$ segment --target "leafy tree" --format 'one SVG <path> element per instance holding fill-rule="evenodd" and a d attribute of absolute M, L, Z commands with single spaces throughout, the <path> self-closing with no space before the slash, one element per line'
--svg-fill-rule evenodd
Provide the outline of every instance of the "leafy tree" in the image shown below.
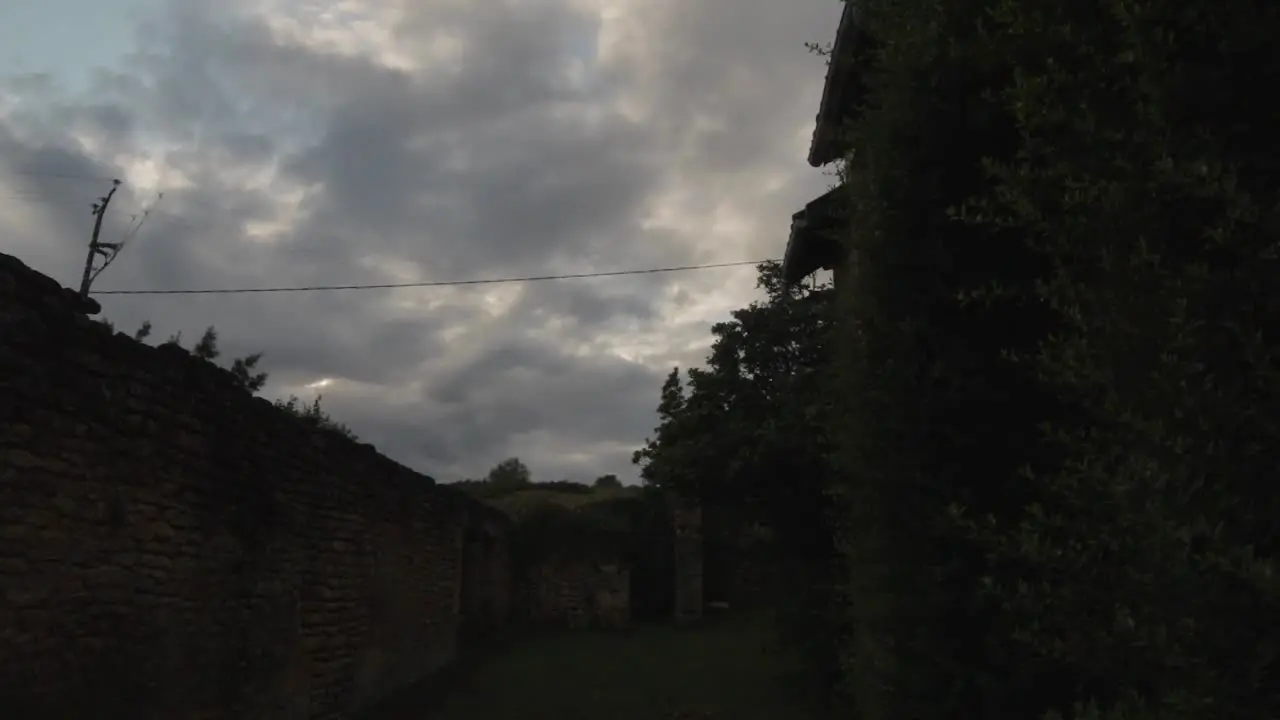
<path fill-rule="evenodd" d="M 593 487 L 597 489 L 614 489 L 621 488 L 622 484 L 615 474 L 607 474 L 599 477 L 593 482 Z"/>
<path fill-rule="evenodd" d="M 830 501 L 825 491 L 829 474 L 826 422 L 830 393 L 825 391 L 833 289 L 826 283 L 805 287 L 789 287 L 783 282 L 778 262 L 759 265 L 758 282 L 765 298 L 733 312 L 730 320 L 713 326 L 714 341 L 705 367 L 688 370 L 685 382 L 675 368 L 664 381 L 658 410 L 659 424 L 650 440 L 633 455 L 645 484 L 699 500 L 703 506 L 705 527 L 719 514 L 756 518 L 772 528 L 779 564 L 787 568 L 791 592 L 778 608 L 793 642 L 804 645 L 828 682 L 835 679 L 839 632 L 826 622 L 814 622 L 831 601 L 828 595 L 837 568 L 832 531 L 827 522 Z"/>
<path fill-rule="evenodd" d="M 258 392 L 265 385 L 268 375 L 264 372 L 255 372 L 257 364 L 263 356 L 263 352 L 258 352 L 233 360 L 230 370 L 233 375 L 244 388 L 254 393 Z M 211 362 L 220 357 L 221 352 L 217 345 L 218 335 L 215 327 L 211 326 L 206 329 L 201 338 L 192 349 L 192 354 L 196 356 Z"/>
<path fill-rule="evenodd" d="M 221 353 L 217 346 L 218 334 L 214 326 L 209 326 L 204 332 L 200 339 L 192 349 L 192 354 L 199 358 L 210 361 L 217 359 Z"/>
<path fill-rule="evenodd" d="M 826 452 L 822 420 L 826 399 L 821 392 L 826 359 L 831 289 L 827 283 L 808 287 L 789 287 L 782 281 L 780 264 L 771 262 L 760 265 L 758 284 L 766 298 L 732 313 L 730 321 L 713 325 L 714 343 L 705 368 L 689 369 L 683 382 L 678 368 L 672 370 L 664 383 L 658 409 L 659 423 L 652 438 L 632 456 L 645 482 L 703 500 L 778 509 L 775 502 L 791 483 L 773 471 L 805 469 L 820 475 Z"/>
<path fill-rule="evenodd" d="M 263 356 L 263 352 L 257 352 L 243 357 L 234 359 L 230 371 L 237 379 L 241 385 L 251 392 L 259 392 L 267 381 L 268 374 L 264 372 L 256 372 L 257 365 Z"/>
<path fill-rule="evenodd" d="M 531 484 L 531 475 L 528 467 L 517 458 L 512 457 L 502 461 L 489 471 L 486 478 L 487 483 L 496 491 L 507 491 L 526 487 Z"/>
<path fill-rule="evenodd" d="M 659 423 L 652 438 L 646 438 L 645 445 L 633 454 L 632 462 L 641 466 L 641 477 L 648 484 L 663 487 L 683 489 L 693 494 L 692 482 L 684 471 L 686 467 L 679 455 L 689 449 L 697 434 L 689 431 L 690 418 L 685 418 L 684 411 L 686 403 L 685 392 L 679 368 L 675 367 L 669 372 L 661 389 L 661 397 L 657 410 Z"/>

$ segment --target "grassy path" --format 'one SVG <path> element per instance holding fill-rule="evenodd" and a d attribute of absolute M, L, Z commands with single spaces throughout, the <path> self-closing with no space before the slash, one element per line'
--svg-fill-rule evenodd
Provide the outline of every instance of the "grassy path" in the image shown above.
<path fill-rule="evenodd" d="M 805 720 L 815 717 L 803 709 L 803 702 L 784 678 L 797 670 L 783 661 L 771 642 L 767 625 L 742 619 L 723 619 L 684 626 L 665 625 L 643 626 L 626 633 L 566 633 L 523 640 L 454 680 L 435 707 L 395 717 L 443 718 L 447 720 L 662 720 L 666 719 Z"/>

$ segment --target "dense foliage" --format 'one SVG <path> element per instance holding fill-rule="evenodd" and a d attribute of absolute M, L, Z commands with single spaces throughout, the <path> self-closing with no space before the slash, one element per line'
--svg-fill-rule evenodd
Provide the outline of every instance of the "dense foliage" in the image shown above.
<path fill-rule="evenodd" d="M 1277 494 L 1266 480 L 1280 464 L 1279 294 L 1273 281 L 1280 261 L 1280 143 L 1272 135 L 1280 109 L 1258 98 L 1280 80 L 1280 57 L 1270 45 L 1280 28 L 1280 6 L 1239 2 L 1035 2 L 1028 0 L 962 0 L 948 4 L 870 0 L 859 5 L 875 46 L 862 67 L 870 96 L 849 131 L 850 248 L 858 271 L 839 291 L 837 479 L 851 640 L 843 649 L 846 685 L 860 718 L 1280 718 L 1280 581 L 1275 573 Z"/>
<path fill-rule="evenodd" d="M 614 474 L 606 474 L 596 478 L 593 483 L 592 487 L 599 489 L 614 489 L 621 488 L 622 484 L 618 477 Z"/>
<path fill-rule="evenodd" d="M 528 487 L 532 482 L 531 473 L 528 467 L 517 458 L 513 457 L 501 461 L 491 469 L 485 479 L 486 483 L 491 487 L 501 491 L 508 491 Z"/>
<path fill-rule="evenodd" d="M 714 342 L 704 368 L 690 368 L 683 378 L 676 368 L 664 383 L 658 410 L 660 423 L 651 439 L 634 455 L 647 485 L 699 500 L 704 512 L 704 535 L 710 548 L 718 541 L 710 519 L 730 515 L 762 522 L 774 531 L 774 564 L 787 570 L 787 592 L 779 597 L 780 617 L 792 633 L 791 641 L 805 645 L 814 661 L 833 674 L 839 637 L 827 612 L 835 568 L 831 531 L 826 521 L 829 499 L 824 490 L 829 481 L 826 378 L 832 289 L 828 284 L 787 288 L 778 263 L 765 263 L 758 267 L 758 284 L 765 298 L 733 312 L 730 320 L 713 326 Z M 712 578 L 716 569 L 707 567 L 706 576 Z"/>
<path fill-rule="evenodd" d="M 683 379 L 678 368 L 672 370 L 664 384 L 658 409 L 660 424 L 634 458 L 646 483 L 705 501 L 778 509 L 773 501 L 796 484 L 820 485 L 824 449 L 822 384 L 827 349 L 828 307 L 833 294 L 829 284 L 789 288 L 782 282 L 780 265 L 771 262 L 760 265 L 758 285 L 766 297 L 732 313 L 732 319 L 712 326 L 714 342 L 704 368 L 690 368 Z M 777 471 L 800 476 L 780 483 Z"/>

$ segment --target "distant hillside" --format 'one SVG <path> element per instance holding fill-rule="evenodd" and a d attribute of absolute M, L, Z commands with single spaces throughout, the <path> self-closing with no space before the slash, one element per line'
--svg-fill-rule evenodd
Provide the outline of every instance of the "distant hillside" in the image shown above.
<path fill-rule="evenodd" d="M 637 497 L 642 490 L 639 486 L 593 489 L 587 493 L 540 488 L 535 485 L 528 488 L 518 490 L 497 497 L 479 498 L 515 518 L 519 518 L 533 510 L 548 506 L 557 506 L 573 509 L 596 503 L 627 497 Z"/>

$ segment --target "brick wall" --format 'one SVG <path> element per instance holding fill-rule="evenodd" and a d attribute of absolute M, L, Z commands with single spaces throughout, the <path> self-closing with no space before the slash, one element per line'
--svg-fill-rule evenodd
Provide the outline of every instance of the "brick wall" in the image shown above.
<path fill-rule="evenodd" d="M 535 622 L 562 623 L 574 628 L 593 627 L 616 629 L 628 626 L 630 619 L 630 574 L 627 568 L 615 563 L 600 563 L 582 560 L 542 561 L 529 568 L 524 579 L 529 618 Z"/>
<path fill-rule="evenodd" d="M 147 347 L 90 320 L 75 294 L 0 253 L 0 717 L 261 718 L 339 718 L 448 662 L 455 654 L 460 622 L 463 544 L 469 527 L 502 537 L 502 516 L 380 455 L 373 448 L 309 426 L 236 387 L 227 373 L 172 346 Z M 486 555 L 486 578 L 471 601 L 496 609 L 485 622 L 500 623 L 507 613 L 504 551 Z"/>

